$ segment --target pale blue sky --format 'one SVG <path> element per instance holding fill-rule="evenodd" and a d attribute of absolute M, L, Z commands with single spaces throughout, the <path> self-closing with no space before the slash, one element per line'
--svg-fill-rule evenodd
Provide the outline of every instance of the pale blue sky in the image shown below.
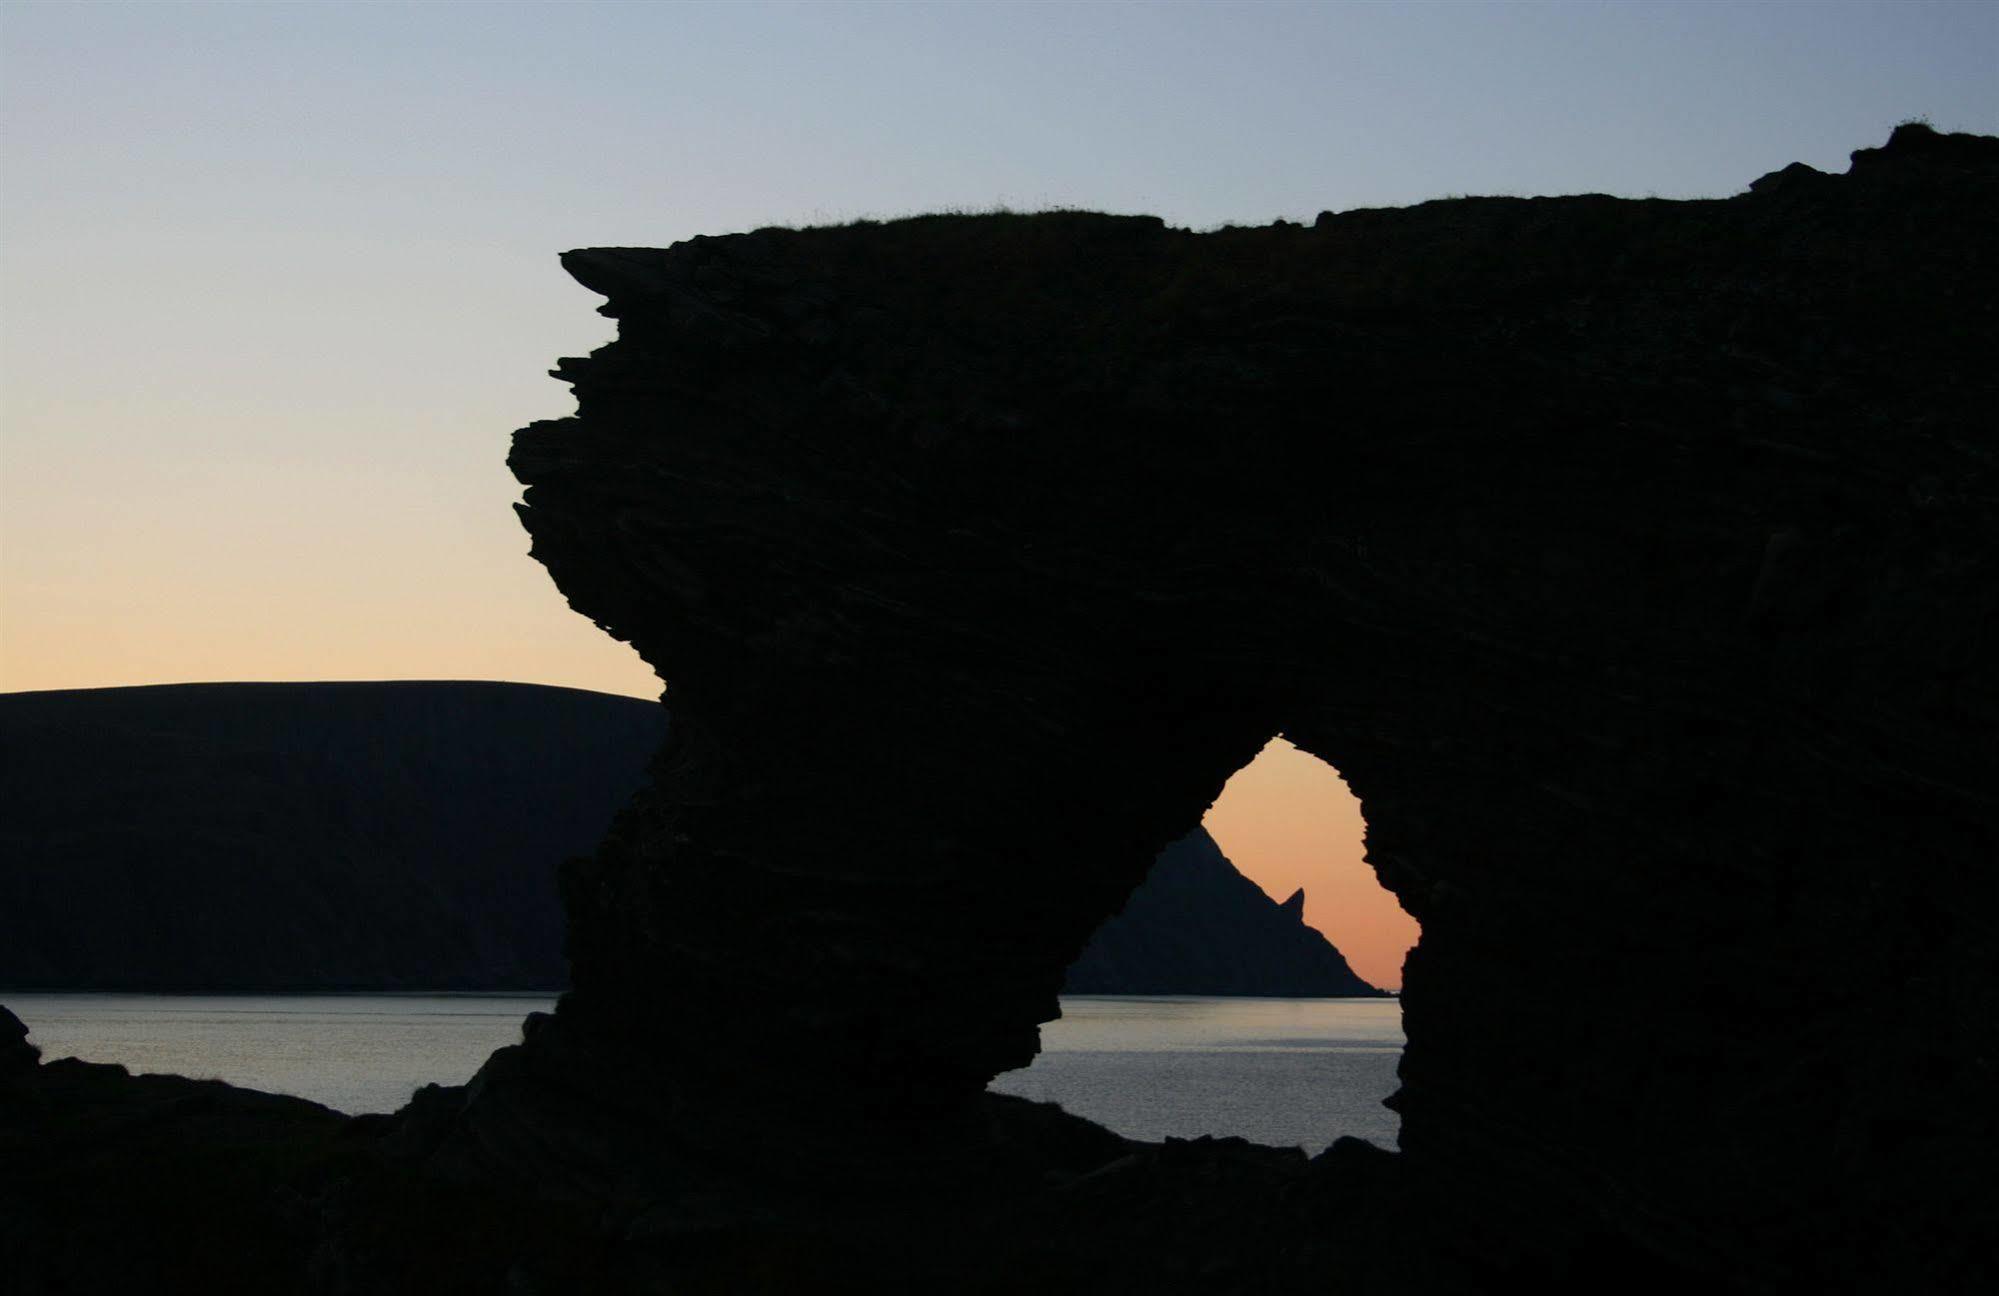
<path fill-rule="evenodd" d="M 1789 4 L 4 4 L 0 20 L 0 689 L 231 678 L 488 676 L 652 692 L 643 667 L 560 604 L 511 517 L 505 439 L 520 422 L 567 412 L 567 394 L 543 370 L 607 337 L 593 298 L 560 275 L 554 253 L 579 244 L 668 242 L 701 232 L 1002 203 L 1149 211 L 1197 227 L 1460 193 L 1726 195 L 1793 159 L 1832 169 L 1913 115 L 1944 128 L 1999 132 L 1999 4 Z"/>

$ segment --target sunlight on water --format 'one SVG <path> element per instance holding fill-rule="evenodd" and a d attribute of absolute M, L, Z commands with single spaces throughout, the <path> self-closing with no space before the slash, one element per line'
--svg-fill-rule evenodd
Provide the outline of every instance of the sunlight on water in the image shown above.
<path fill-rule="evenodd" d="M 1380 1103 L 1394 1091 L 1403 1038 L 1399 1000 L 1312 1000 L 1092 996 L 1063 998 L 1064 1018 L 1042 1028 L 1043 1052 L 1030 1067 L 997 1077 L 992 1089 L 1056 1103 L 1130 1137 L 1144 1139 L 1232 1134 L 1275 1145 L 1298 1145 L 1315 1154 L 1342 1134 L 1394 1148 L 1399 1119 Z"/>
<path fill-rule="evenodd" d="M 1316 1152 L 1342 1134 L 1394 1146 L 1397 1118 L 1379 1103 L 1393 1091 L 1402 1042 L 1399 1002 L 1391 1000 L 1302 1000 L 1091 996 L 1064 998 L 1064 1018 L 1043 1028 L 1043 1053 L 1031 1067 L 998 1077 L 994 1090 L 1060 1104 L 1128 1136 L 1143 1139 L 1232 1134 Z M 74 1056 L 150 1071 L 219 1078 L 238 1085 L 303 1096 L 347 1112 L 392 1112 L 422 1083 L 459 1083 L 469 1078 L 492 1049 L 518 1041 L 521 1017 L 553 1006 L 550 996 L 468 995 L 178 996 L 8 994 L 3 1000 L 27 1025 L 46 1059 Z"/>
<path fill-rule="evenodd" d="M 57 995 L 8 994 L 2 1000 L 26 1023 L 45 1060 L 72 1055 L 92 1061 L 119 1062 L 134 1071 L 184 1074 L 305 1097 L 349 1113 L 394 1111 L 423 1083 L 463 1083 L 495 1048 L 518 1041 L 520 1020 L 529 1012 L 549 1010 L 553 996 L 453 995 L 171 996 L 71 994 Z"/>

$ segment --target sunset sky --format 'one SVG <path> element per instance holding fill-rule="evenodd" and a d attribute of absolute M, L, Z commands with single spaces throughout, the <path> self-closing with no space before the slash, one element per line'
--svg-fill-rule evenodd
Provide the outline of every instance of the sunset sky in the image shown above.
<path fill-rule="evenodd" d="M 503 465 L 510 430 L 572 408 L 546 368 L 609 339 L 594 298 L 560 273 L 556 252 L 590 244 L 664 244 L 699 233 L 939 210 L 1064 205 L 1153 214 L 1196 228 L 1467 193 L 1725 196 L 1795 159 L 1833 171 L 1904 119 L 1999 134 L 1999 4 L 1754 4 L 108 4 L 6 2 L 0 23 L 0 690 L 208 680 L 482 678 L 541 681 L 652 697 L 658 685 L 635 656 L 565 609 L 509 510 L 519 491 Z M 1332 934 L 1363 975 L 1391 985 L 1412 928 L 1358 865 L 1358 813 L 1328 769 L 1282 748 L 1238 778 L 1212 824 L 1225 849 L 1276 897 L 1305 884 L 1311 920 Z"/>

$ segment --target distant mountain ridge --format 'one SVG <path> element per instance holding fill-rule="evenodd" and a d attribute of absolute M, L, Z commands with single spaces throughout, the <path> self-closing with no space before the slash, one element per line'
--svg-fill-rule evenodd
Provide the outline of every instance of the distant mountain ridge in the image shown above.
<path fill-rule="evenodd" d="M 638 784 L 665 735 L 666 710 L 651 701 L 522 683 L 431 682 L 197 684 L 0 694 L 0 988 L 168 991 L 555 990 L 567 982 L 554 870 L 564 857 L 589 852 Z M 1121 914 L 1108 921 L 1067 974 L 1070 992 L 1327 996 L 1376 994 L 1321 934 L 1303 924 L 1301 896 L 1280 907 L 1234 869 L 1203 830 L 1170 846 Z"/>

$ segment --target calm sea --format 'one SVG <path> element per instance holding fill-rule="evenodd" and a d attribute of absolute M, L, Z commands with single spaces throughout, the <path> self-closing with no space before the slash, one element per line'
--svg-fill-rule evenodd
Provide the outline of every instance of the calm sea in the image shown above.
<path fill-rule="evenodd" d="M 1393 1000 L 1314 1000 L 1065 996 L 1062 1019 L 1042 1027 L 1043 1052 L 1031 1067 L 999 1076 L 994 1090 L 1054 1102 L 1133 1138 L 1236 1134 L 1270 1145 L 1298 1145 L 1315 1154 L 1338 1136 L 1351 1134 L 1393 1148 L 1398 1119 L 1380 1103 L 1396 1087 L 1395 1071 L 1403 1043 L 1399 1003 Z M 68 1056 L 125 1064 L 129 1069 L 221 1078 L 234 1084 L 299 1095 L 351 1113 L 393 1111 L 424 1082 L 458 1083 L 469 1077 L 492 1049 L 517 1040 L 521 1017 L 550 1007 L 549 997 L 490 995 L 153 996 L 6 993 L 0 999 L 26 1023 L 46 1059 Z"/>

